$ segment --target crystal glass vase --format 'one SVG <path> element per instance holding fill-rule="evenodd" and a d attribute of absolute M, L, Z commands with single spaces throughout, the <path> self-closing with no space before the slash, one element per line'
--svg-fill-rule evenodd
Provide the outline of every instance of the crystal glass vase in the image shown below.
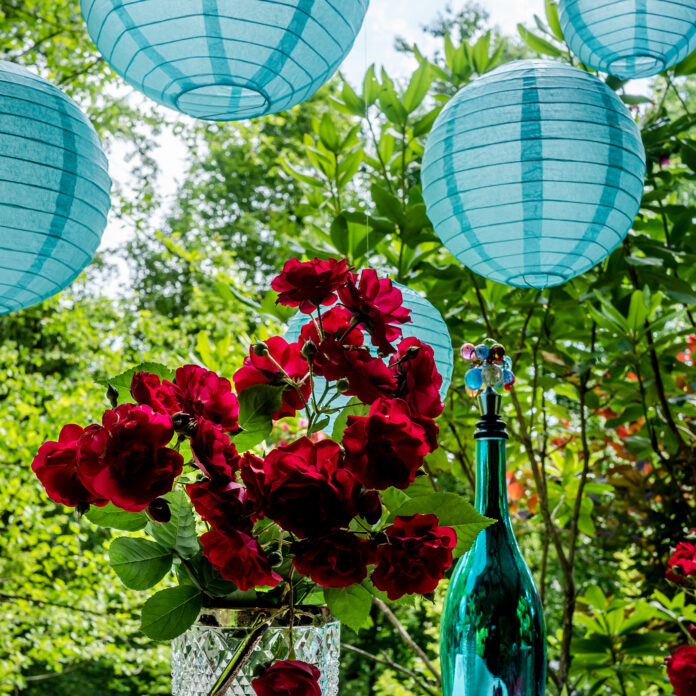
<path fill-rule="evenodd" d="M 205 610 L 197 622 L 185 633 L 174 639 L 172 646 L 172 696 L 208 696 L 229 664 L 244 646 L 252 630 L 249 612 L 241 612 L 226 610 Z M 291 647 L 295 647 L 293 659 L 315 665 L 321 672 L 320 685 L 322 696 L 337 696 L 339 683 L 340 623 L 332 620 L 316 618 L 313 624 L 294 626 L 291 646 L 290 629 L 286 627 L 271 627 L 264 633 L 248 659 L 225 692 L 223 696 L 256 696 L 251 684 L 259 668 L 277 660 L 290 659 Z"/>
<path fill-rule="evenodd" d="M 444 696 L 544 696 L 546 677 L 546 639 L 542 606 L 533 578 L 520 552 L 508 514 L 506 478 L 506 439 L 505 424 L 497 417 L 498 397 L 494 392 L 488 395 L 488 403 L 476 432 L 477 464 L 476 507 L 479 512 L 497 521 L 478 536 L 471 550 L 459 561 L 449 586 L 442 618 L 441 635 L 441 657 Z"/>

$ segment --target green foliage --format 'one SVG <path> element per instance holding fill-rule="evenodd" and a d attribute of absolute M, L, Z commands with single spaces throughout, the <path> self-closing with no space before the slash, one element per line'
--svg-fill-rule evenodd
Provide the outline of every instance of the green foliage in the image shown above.
<path fill-rule="evenodd" d="M 254 385 L 239 392 L 239 427 L 244 431 L 234 437 L 235 444 L 240 451 L 248 450 L 268 438 L 272 430 L 272 415 L 281 408 L 283 387 L 278 387 L 270 385 Z"/>
<path fill-rule="evenodd" d="M 193 511 L 187 495 L 182 489 L 176 489 L 163 497 L 168 501 L 171 514 L 170 520 L 166 524 L 150 520 L 145 530 L 161 545 L 183 559 L 188 559 L 198 553 L 200 548 Z"/>
<path fill-rule="evenodd" d="M 146 590 L 156 585 L 171 569 L 173 558 L 171 551 L 157 543 L 145 539 L 124 537 L 119 537 L 112 542 L 109 549 L 109 558 L 110 564 L 124 584 L 131 589 L 140 590 Z"/>
<path fill-rule="evenodd" d="M 154 640 L 167 641 L 181 634 L 194 623 L 202 607 L 202 593 L 196 586 L 185 585 L 161 590 L 148 599 L 142 609 L 141 628 L 146 635 Z"/>
<path fill-rule="evenodd" d="M 372 602 L 372 594 L 361 585 L 354 585 L 347 588 L 339 589 L 332 589 L 328 588 L 324 590 L 324 597 L 327 605 L 333 615 L 352 630 L 357 632 L 368 624 Z"/>

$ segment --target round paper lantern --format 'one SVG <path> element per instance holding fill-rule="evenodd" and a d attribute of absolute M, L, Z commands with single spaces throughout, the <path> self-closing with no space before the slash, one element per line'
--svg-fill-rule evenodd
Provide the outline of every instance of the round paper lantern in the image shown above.
<path fill-rule="evenodd" d="M 564 37 L 573 53 L 586 65 L 622 79 L 648 77 L 659 73 L 679 63 L 696 49 L 696 2 L 687 0 L 559 0 L 559 16 Z"/>
<path fill-rule="evenodd" d="M 98 49 L 113 69 L 134 87 L 161 104 L 200 119 L 224 121 L 243 119 L 282 111 L 308 99 L 334 74 L 350 50 L 363 22 L 370 0 L 206 0 L 80 0 L 89 33 Z"/>
<path fill-rule="evenodd" d="M 645 153 L 638 128 L 621 100 L 600 79 L 568 65 L 549 61 L 512 61 L 462 88 L 438 116 L 426 145 L 422 171 L 423 196 L 436 233 L 454 256 L 474 272 L 510 286 L 543 288 L 558 285 L 590 269 L 612 252 L 625 237 L 639 209 L 646 169 Z"/>
<path fill-rule="evenodd" d="M 94 128 L 75 104 L 63 92 L 40 77 L 13 63 L 0 61 L 0 249 L 0 315 L 37 304 L 66 288 L 91 261 L 104 231 L 110 206 L 110 180 L 107 170 L 107 161 Z"/>
<path fill-rule="evenodd" d="M 453 352 L 451 338 L 446 323 L 436 308 L 425 298 L 413 290 L 392 280 L 395 287 L 399 288 L 403 296 L 403 305 L 411 310 L 411 322 L 399 325 L 402 331 L 402 339 L 414 337 L 429 345 L 433 348 L 436 367 L 444 379 L 439 393 L 444 402 L 452 379 L 453 369 Z M 309 315 L 298 312 L 291 318 L 285 335 L 286 341 L 293 342 L 298 340 L 302 328 L 310 319 Z M 340 395 L 332 403 L 333 408 L 342 408 L 348 404 L 352 397 Z M 317 393 L 322 394 L 326 383 L 324 379 L 317 377 L 314 382 Z M 330 423 L 325 430 L 330 433 L 337 417 L 337 413 L 331 417 Z M 367 339 L 366 344 L 375 350 Z M 390 362 L 387 356 L 385 363 Z"/>

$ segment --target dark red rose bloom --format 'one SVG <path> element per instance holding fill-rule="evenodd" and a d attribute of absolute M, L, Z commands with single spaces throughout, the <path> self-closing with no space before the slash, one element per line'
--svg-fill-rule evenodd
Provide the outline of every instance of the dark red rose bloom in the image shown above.
<path fill-rule="evenodd" d="M 258 696 L 322 696 L 319 681 L 321 674 L 318 668 L 305 662 L 285 660 L 274 663 L 262 676 L 252 680 L 252 687 Z"/>
<path fill-rule="evenodd" d="M 228 434 L 222 431 L 210 421 L 201 419 L 198 423 L 195 433 L 190 442 L 194 461 L 202 472 L 209 478 L 232 479 L 239 468 L 241 460 L 237 451 Z"/>
<path fill-rule="evenodd" d="M 364 334 L 358 326 L 353 324 L 353 314 L 343 306 L 337 305 L 321 315 L 321 325 L 325 337 L 333 338 L 339 345 L 361 347 L 364 342 Z M 311 318 L 303 327 L 297 342 L 302 346 L 310 340 L 317 346 L 321 343 L 322 339 L 319 332 L 318 319 Z"/>
<path fill-rule="evenodd" d="M 220 573 L 223 578 L 232 582 L 242 591 L 247 591 L 255 587 L 276 586 L 283 578 L 272 570 L 269 562 L 257 541 L 247 534 L 240 531 L 227 531 L 213 530 L 202 535 L 201 540 L 204 554 L 212 564 Z"/>
<path fill-rule="evenodd" d="M 310 578 L 314 582 L 326 588 L 343 588 L 360 583 L 367 577 L 367 565 L 376 562 L 376 548 L 373 542 L 362 539 L 351 531 L 338 531 L 319 539 L 301 542 L 298 547 L 293 563 L 297 571 Z"/>
<path fill-rule="evenodd" d="M 343 378 L 348 379 L 349 389 L 345 393 L 356 397 L 365 403 L 370 404 L 382 396 L 392 393 L 396 385 L 396 381 L 392 372 L 379 358 L 372 357 L 366 348 L 345 348 L 334 339 L 328 337 L 319 345 L 319 349 L 314 359 L 314 369 L 316 374 L 325 378 L 329 381 L 333 381 Z"/>
<path fill-rule="evenodd" d="M 343 442 L 345 453 L 345 466 L 350 469 L 365 487 L 371 489 L 384 490 L 392 486 L 401 489 L 407 488 L 415 479 L 415 474 L 423 465 L 425 455 L 430 451 L 424 429 L 411 419 L 409 407 L 404 400 L 383 398 L 373 403 L 368 416 L 348 416 Z"/>
<path fill-rule="evenodd" d="M 433 418 L 416 416 L 412 415 L 413 422 L 421 426 L 424 430 L 426 442 L 428 443 L 429 450 L 432 452 L 439 448 L 439 444 L 438 439 L 440 430 Z"/>
<path fill-rule="evenodd" d="M 162 382 L 159 376 L 146 372 L 138 372 L 133 375 L 130 388 L 131 395 L 138 404 L 149 405 L 155 412 L 172 415 L 182 410 L 177 398 L 175 385 L 167 381 Z"/>
<path fill-rule="evenodd" d="M 369 524 L 374 525 L 381 519 L 383 512 L 382 500 L 380 494 L 374 490 L 364 490 L 361 494 L 358 503 L 358 514 L 366 520 Z"/>
<path fill-rule="evenodd" d="M 166 447 L 174 435 L 170 416 L 154 412 L 150 406 L 142 405 L 124 404 L 104 413 L 102 426 L 90 426 L 81 437 L 78 464 L 80 475 L 86 487 L 96 495 L 109 500 L 118 507 L 131 512 L 141 512 L 154 500 L 172 490 L 174 481 L 182 472 L 183 458 L 178 452 Z"/>
<path fill-rule="evenodd" d="M 678 543 L 675 551 L 668 562 L 668 569 L 666 573 L 666 578 L 670 581 L 677 584 L 683 584 L 687 578 L 696 577 L 696 543 L 686 542 L 687 541 Z"/>
<path fill-rule="evenodd" d="M 243 458 L 241 474 L 251 499 L 259 514 L 269 517 L 286 530 L 302 538 L 322 536 L 335 529 L 347 526 L 357 513 L 357 502 L 361 492 L 361 487 L 350 471 L 341 467 L 341 450 L 337 443 L 327 439 L 315 443 L 305 436 L 288 445 L 276 447 L 263 460 L 247 453 Z"/>
<path fill-rule="evenodd" d="M 405 400 L 409 405 L 414 415 L 432 418 L 436 418 L 442 413 L 444 406 L 440 397 L 440 390 L 443 380 L 435 365 L 433 348 L 415 338 L 407 338 L 399 343 L 397 354 L 391 357 L 390 364 L 397 378 L 396 396 Z"/>
<path fill-rule="evenodd" d="M 457 543 L 456 532 L 451 528 L 438 526 L 438 518 L 434 515 L 417 515 L 396 518 L 393 525 L 384 530 L 389 538 L 389 543 L 378 547 L 378 565 L 372 575 L 372 580 L 377 588 L 387 593 L 389 600 L 396 600 L 406 594 L 427 594 L 434 591 L 453 561 L 452 553 Z"/>
<path fill-rule="evenodd" d="M 186 365 L 176 370 L 175 376 L 175 391 L 182 411 L 190 415 L 209 420 L 218 425 L 225 430 L 235 432 L 238 428 L 238 416 L 239 408 L 236 396 L 233 392 L 229 380 L 201 367 L 194 365 Z"/>
<path fill-rule="evenodd" d="M 294 258 L 287 261 L 280 275 L 272 281 L 271 286 L 279 295 L 276 303 L 292 307 L 299 307 L 301 312 L 309 314 L 321 305 L 332 305 L 336 300 L 336 290 L 345 283 L 348 276 L 347 262 L 344 258 L 340 260 L 332 259 L 324 261 L 317 259 L 307 262 L 302 262 Z"/>
<path fill-rule="evenodd" d="M 667 673 L 674 690 L 675 696 L 694 696 L 696 693 L 696 646 L 686 645 L 678 648 L 672 656 L 667 659 Z"/>
<path fill-rule="evenodd" d="M 229 531 L 242 530 L 250 533 L 253 525 L 246 489 L 242 485 L 231 480 L 226 481 L 220 478 L 187 485 L 186 490 L 197 513 L 214 528 Z"/>
<path fill-rule="evenodd" d="M 48 497 L 55 502 L 72 507 L 85 504 L 105 505 L 107 500 L 95 495 L 86 488 L 79 477 L 78 462 L 79 440 L 84 432 L 83 428 L 77 425 L 67 425 L 62 428 L 57 442 L 50 441 L 42 444 L 32 464 L 32 469 L 46 490 Z"/>
<path fill-rule="evenodd" d="M 391 343 L 401 337 L 401 329 L 393 325 L 409 322 L 411 310 L 402 306 L 403 300 L 401 291 L 395 287 L 390 279 L 379 279 L 374 269 L 366 269 L 361 272 L 359 284 L 356 285 L 357 274 L 350 274 L 347 283 L 338 290 L 341 301 L 345 307 L 352 311 L 359 322 L 371 336 L 373 345 L 385 356 L 395 351 Z"/>
<path fill-rule="evenodd" d="M 257 355 L 252 348 L 249 356 L 244 359 L 243 367 L 236 372 L 233 377 L 237 391 L 240 392 L 249 387 L 260 384 L 269 384 L 279 386 L 284 386 L 282 407 L 272 416 L 275 420 L 288 416 L 294 416 L 297 410 L 302 410 L 311 393 L 311 383 L 308 376 L 309 370 L 308 364 L 301 352 L 300 343 L 289 343 L 279 336 L 274 336 L 264 342 L 271 356 Z M 279 364 L 291 380 L 299 386 L 301 395 L 294 386 L 288 384 L 287 379 L 273 361 Z"/>

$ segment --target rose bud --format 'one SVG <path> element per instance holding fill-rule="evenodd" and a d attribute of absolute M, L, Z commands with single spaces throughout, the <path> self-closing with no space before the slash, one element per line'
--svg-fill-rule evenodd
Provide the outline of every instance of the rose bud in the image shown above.
<path fill-rule="evenodd" d="M 172 416 L 172 422 L 175 432 L 191 437 L 195 436 L 198 426 L 198 421 L 192 416 L 183 412 L 178 412 Z"/>
<path fill-rule="evenodd" d="M 308 362 L 312 362 L 312 361 L 318 350 L 317 346 L 311 340 L 307 340 L 302 347 L 301 354 L 306 358 Z"/>
<path fill-rule="evenodd" d="M 252 350 L 254 354 L 261 357 L 269 355 L 269 350 L 266 344 L 262 342 L 257 342 L 252 346 Z"/>
<path fill-rule="evenodd" d="M 357 504 L 359 514 L 371 525 L 376 524 L 382 518 L 382 503 L 380 494 L 376 491 L 364 490 L 361 494 Z"/>
<path fill-rule="evenodd" d="M 77 511 L 79 516 L 82 516 L 88 512 L 90 508 L 90 504 L 85 502 L 82 502 L 77 505 Z"/>
<path fill-rule="evenodd" d="M 283 558 L 282 554 L 276 551 L 276 552 L 267 553 L 266 556 L 269 563 L 273 568 L 278 567 L 283 564 Z"/>
<path fill-rule="evenodd" d="M 346 378 L 340 378 L 336 383 L 336 387 L 338 391 L 342 393 L 347 391 L 350 387 L 350 381 Z"/>
<path fill-rule="evenodd" d="M 147 509 L 150 516 L 153 520 L 159 523 L 168 523 L 171 519 L 171 512 L 169 504 L 167 500 L 160 497 L 151 502 Z"/>

